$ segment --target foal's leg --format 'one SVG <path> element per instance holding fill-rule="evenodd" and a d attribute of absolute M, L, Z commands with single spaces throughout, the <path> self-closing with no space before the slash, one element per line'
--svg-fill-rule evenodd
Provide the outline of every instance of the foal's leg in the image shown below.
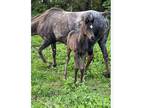
<path fill-rule="evenodd" d="M 54 44 L 51 44 L 52 51 L 53 61 L 53 67 L 56 67 L 56 43 L 52 43 Z"/>
<path fill-rule="evenodd" d="M 67 68 L 68 62 L 69 64 L 71 50 L 67 48 L 67 54 L 65 66 L 64 74 L 65 80 L 67 77 Z"/>
<path fill-rule="evenodd" d="M 78 68 L 75 68 L 75 78 L 74 83 L 78 82 L 77 81 L 77 76 Z"/>
<path fill-rule="evenodd" d="M 50 45 L 51 42 L 49 40 L 45 39 L 39 49 L 38 52 L 40 56 L 40 57 L 44 63 L 48 63 L 47 62 L 44 57 L 42 53 L 43 50 Z"/>
<path fill-rule="evenodd" d="M 84 72 L 84 68 L 82 68 L 81 70 L 80 68 L 81 76 L 80 81 L 82 84 L 83 80 Z"/>
<path fill-rule="evenodd" d="M 76 52 L 74 52 L 74 60 L 75 64 L 74 62 L 75 66 L 75 78 L 74 83 L 76 83 L 77 79 L 77 74 L 79 67 L 79 61 L 80 61 L 78 57 L 78 53 Z"/>
<path fill-rule="evenodd" d="M 88 50 L 88 55 L 87 60 L 86 69 L 86 71 L 89 66 L 94 57 L 93 53 L 93 49 L 92 48 Z"/>
<path fill-rule="evenodd" d="M 82 84 L 83 80 L 85 69 L 85 62 L 86 56 L 84 54 L 81 58 L 80 70 L 81 74 L 81 77 L 80 80 Z"/>

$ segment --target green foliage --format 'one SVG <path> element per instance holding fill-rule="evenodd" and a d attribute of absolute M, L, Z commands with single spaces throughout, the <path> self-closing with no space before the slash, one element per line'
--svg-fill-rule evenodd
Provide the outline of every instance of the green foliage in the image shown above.
<path fill-rule="evenodd" d="M 32 0 L 32 16 L 34 16 L 41 13 L 46 10 L 52 7 L 56 7 L 61 8 L 65 10 L 72 11 L 79 11 L 91 9 L 102 11 L 106 10 L 110 10 L 110 0 Z"/>
<path fill-rule="evenodd" d="M 34 16 L 41 13 L 46 10 L 47 10 L 47 5 L 43 4 L 40 2 L 42 0 L 32 0 L 31 3 L 32 8 L 31 6 L 32 10 L 31 8 L 32 12 L 32 16 Z"/>
<path fill-rule="evenodd" d="M 102 5 L 106 11 L 107 9 L 109 12 L 111 8 L 110 4 L 111 4 L 110 0 L 105 0 Z"/>
<path fill-rule="evenodd" d="M 66 53 L 66 46 L 62 44 L 57 44 L 57 54 L 56 58 L 57 62 L 57 67 L 53 68 L 54 67 L 48 68 L 46 63 L 45 65 L 40 58 L 37 51 L 42 41 L 42 40 L 39 36 L 35 36 L 33 37 L 32 38 L 32 68 L 32 78 L 31 76 L 32 82 L 32 108 L 110 108 L 110 79 L 105 78 L 102 74 L 105 70 L 105 68 L 102 54 L 98 45 L 95 45 L 94 50 L 94 60 L 87 71 L 87 73 L 85 76 L 85 80 L 83 84 L 79 83 L 80 79 L 77 80 L 79 81 L 75 84 L 73 83 L 74 81 L 74 65 L 73 54 L 71 54 L 71 58 L 69 63 L 68 66 L 68 79 L 64 81 L 64 74 L 63 76 Z M 44 52 L 45 58 L 46 58 L 48 62 L 52 61 L 51 47 L 48 47 Z M 107 44 L 108 51 L 109 55 L 110 55 L 110 36 L 109 36 Z M 110 56 L 109 57 L 110 60 Z"/>

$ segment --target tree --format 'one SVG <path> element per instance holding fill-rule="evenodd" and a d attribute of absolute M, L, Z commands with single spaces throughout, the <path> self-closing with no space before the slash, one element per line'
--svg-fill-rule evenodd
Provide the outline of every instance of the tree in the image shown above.
<path fill-rule="evenodd" d="M 46 10 L 52 7 L 56 7 L 61 8 L 65 10 L 72 11 L 76 11 L 89 10 L 91 9 L 101 11 L 109 10 L 110 12 L 110 0 L 32 0 L 31 5 L 32 3 L 32 15 L 35 15 L 41 13 Z"/>

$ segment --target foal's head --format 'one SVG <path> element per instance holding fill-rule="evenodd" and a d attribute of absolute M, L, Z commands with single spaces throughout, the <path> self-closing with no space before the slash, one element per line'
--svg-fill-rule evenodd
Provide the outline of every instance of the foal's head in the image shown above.
<path fill-rule="evenodd" d="M 92 26 L 94 19 L 89 13 L 87 16 L 83 16 L 80 22 L 80 26 L 79 24 L 80 28 L 80 31 L 82 35 L 87 37 L 91 40 L 94 40 L 93 25 Z"/>

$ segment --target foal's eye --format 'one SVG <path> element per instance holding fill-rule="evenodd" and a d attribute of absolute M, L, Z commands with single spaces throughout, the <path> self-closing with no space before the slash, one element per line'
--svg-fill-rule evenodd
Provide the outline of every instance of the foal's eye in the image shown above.
<path fill-rule="evenodd" d="M 93 25 L 90 25 L 91 30 L 93 27 Z"/>

